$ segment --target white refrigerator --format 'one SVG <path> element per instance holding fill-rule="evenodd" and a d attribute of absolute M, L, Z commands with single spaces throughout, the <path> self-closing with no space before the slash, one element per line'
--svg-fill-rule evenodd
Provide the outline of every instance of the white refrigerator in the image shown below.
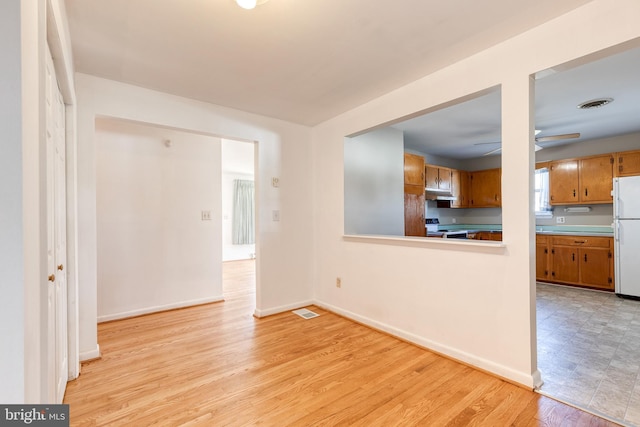
<path fill-rule="evenodd" d="M 640 176 L 614 178 L 613 182 L 614 192 L 614 230 L 615 246 L 614 250 L 615 262 L 615 293 L 621 296 L 627 296 L 640 298 Z"/>

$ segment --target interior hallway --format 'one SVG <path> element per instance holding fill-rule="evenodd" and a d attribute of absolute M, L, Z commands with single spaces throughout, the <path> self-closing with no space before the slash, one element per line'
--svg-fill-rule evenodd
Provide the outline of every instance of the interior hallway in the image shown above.
<path fill-rule="evenodd" d="M 310 307 L 321 316 L 307 320 L 288 312 L 261 319 L 254 318 L 254 261 L 235 261 L 224 264 L 226 301 L 100 324 L 98 329 L 103 358 L 84 364 L 80 378 L 69 383 L 65 403 L 70 404 L 71 425 L 113 426 L 118 425 L 220 425 L 247 426 L 259 424 L 274 426 L 344 425 L 379 426 L 401 425 L 458 426 L 475 425 L 492 426 L 517 425 L 610 426 L 614 424 L 551 399 L 440 356 L 315 307 Z"/>
<path fill-rule="evenodd" d="M 640 301 L 622 299 L 611 293 L 537 283 L 537 317 L 538 363 L 544 382 L 541 392 L 624 422 L 630 425 L 640 426 Z"/>

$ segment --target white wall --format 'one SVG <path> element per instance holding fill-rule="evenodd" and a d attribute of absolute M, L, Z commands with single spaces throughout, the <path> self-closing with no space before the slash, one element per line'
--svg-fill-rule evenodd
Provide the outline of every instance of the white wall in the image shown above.
<path fill-rule="evenodd" d="M 217 138 L 109 119 L 97 119 L 96 124 L 96 160 L 97 244 L 97 285 L 98 321 L 111 320 L 166 309 L 222 300 L 221 239 L 221 140 Z M 201 211 L 211 211 L 211 220 L 202 221 Z"/>
<path fill-rule="evenodd" d="M 578 9 L 339 116 L 313 129 L 314 199 L 323 209 L 318 211 L 314 227 L 316 254 L 315 290 L 318 303 L 347 316 L 385 330 L 530 387 L 541 384 L 536 360 L 534 262 L 533 173 L 535 155 L 533 148 L 533 81 L 528 77 L 534 73 L 633 39 L 637 45 L 640 32 L 636 17 L 640 15 L 640 2 L 633 0 L 595 0 Z M 342 237 L 344 215 L 342 157 L 344 137 L 497 85 L 502 85 L 503 197 L 502 221 L 504 234 L 503 247 L 441 241 L 390 240 Z M 579 32 L 575 28 L 588 28 L 604 20 L 608 23 L 595 32 Z M 342 288 L 335 287 L 336 276 L 342 277 Z M 531 144 L 520 144 L 529 139 Z"/>
<path fill-rule="evenodd" d="M 2 261 L 0 265 L 0 273 L 3 278 L 2 295 L 0 302 L 0 336 L 2 336 L 2 349 L 0 353 L 0 376 L 3 380 L 0 386 L 0 402 L 11 403 L 19 403 L 23 400 L 25 391 L 25 342 L 24 338 L 25 326 L 24 253 L 22 186 L 23 182 L 22 147 L 22 130 L 21 91 L 22 90 L 20 32 L 21 25 L 20 0 L 3 1 L 0 7 L 0 51 L 4 55 L 0 64 L 0 117 L 0 132 L 3 136 L 2 151 L 0 158 L 0 169 L 2 178 L 0 182 L 0 254 Z"/>
<path fill-rule="evenodd" d="M 0 401 L 7 403 L 46 403 L 48 396 L 47 317 L 40 314 L 46 313 L 48 282 L 46 236 L 46 158 L 44 130 L 45 121 L 44 72 L 47 41 L 56 53 L 56 74 L 65 88 L 64 95 L 66 103 L 73 104 L 74 98 L 73 80 L 65 80 L 71 70 L 70 51 L 67 35 L 66 17 L 59 1 L 39 2 L 20 0 L 7 0 L 0 7 L 0 50 L 4 56 L 0 69 L 2 131 L 4 144 L 1 168 L 3 178 L 0 187 L 3 203 L 0 225 L 0 252 L 3 256 L 3 302 L 0 307 L 0 322 L 2 326 L 3 346 L 0 355 Z M 70 351 L 70 372 L 78 365 Z M 71 283 L 76 279 L 73 270 L 66 272 Z M 76 164 L 70 159 L 67 166 L 72 170 Z M 71 248 L 69 260 L 73 262 L 74 253 Z M 67 146 L 73 150 L 73 141 Z M 74 198 L 71 190 L 68 197 Z"/>
<path fill-rule="evenodd" d="M 279 177 L 280 186 L 276 188 L 266 185 L 258 185 L 257 194 L 257 287 L 256 315 L 261 316 L 306 304 L 311 300 L 313 245 L 309 237 L 313 214 L 311 192 L 310 129 L 306 127 L 116 82 L 76 73 L 76 88 L 78 100 L 78 186 L 79 245 L 80 350 L 83 359 L 97 356 L 99 352 L 96 329 L 98 313 L 97 308 L 96 136 L 95 119 L 101 116 L 124 119 L 165 127 L 232 139 L 257 142 L 258 159 L 256 179 L 258 183 L 271 183 L 271 177 Z M 272 210 L 280 210 L 280 222 L 272 221 Z"/>
<path fill-rule="evenodd" d="M 240 245 L 232 243 L 233 215 L 234 180 L 238 179 L 245 180 L 254 181 L 254 144 L 250 143 L 223 139 L 222 144 L 222 228 L 222 241 L 223 261 L 228 261 L 254 258 L 256 252 L 255 244 Z"/>
<path fill-rule="evenodd" d="M 344 213 L 345 218 L 344 229 L 345 234 L 397 235 L 404 236 L 404 149 L 403 132 L 392 128 L 384 128 L 346 139 L 344 143 Z"/>

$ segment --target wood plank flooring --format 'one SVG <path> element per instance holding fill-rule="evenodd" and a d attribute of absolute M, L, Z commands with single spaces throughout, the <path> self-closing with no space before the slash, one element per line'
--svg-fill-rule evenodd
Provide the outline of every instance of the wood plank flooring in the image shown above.
<path fill-rule="evenodd" d="M 226 302 L 206 305 L 101 324 L 98 328 L 102 358 L 83 365 L 81 376 L 68 384 L 65 402 L 70 404 L 71 426 L 251 426 L 255 425 L 276 426 L 471 426 L 613 426 L 609 422 L 396 339 L 315 307 L 310 307 L 319 317 L 306 320 L 289 312 L 260 319 L 252 317 L 255 299 L 253 261 L 237 261 L 224 264 Z"/>

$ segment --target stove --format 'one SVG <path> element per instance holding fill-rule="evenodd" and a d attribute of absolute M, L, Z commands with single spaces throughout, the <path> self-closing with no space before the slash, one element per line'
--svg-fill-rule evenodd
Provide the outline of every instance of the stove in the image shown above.
<path fill-rule="evenodd" d="M 468 239 L 467 230 L 456 230 L 440 229 L 439 218 L 425 218 L 426 236 L 429 237 L 437 237 L 451 239 Z"/>

